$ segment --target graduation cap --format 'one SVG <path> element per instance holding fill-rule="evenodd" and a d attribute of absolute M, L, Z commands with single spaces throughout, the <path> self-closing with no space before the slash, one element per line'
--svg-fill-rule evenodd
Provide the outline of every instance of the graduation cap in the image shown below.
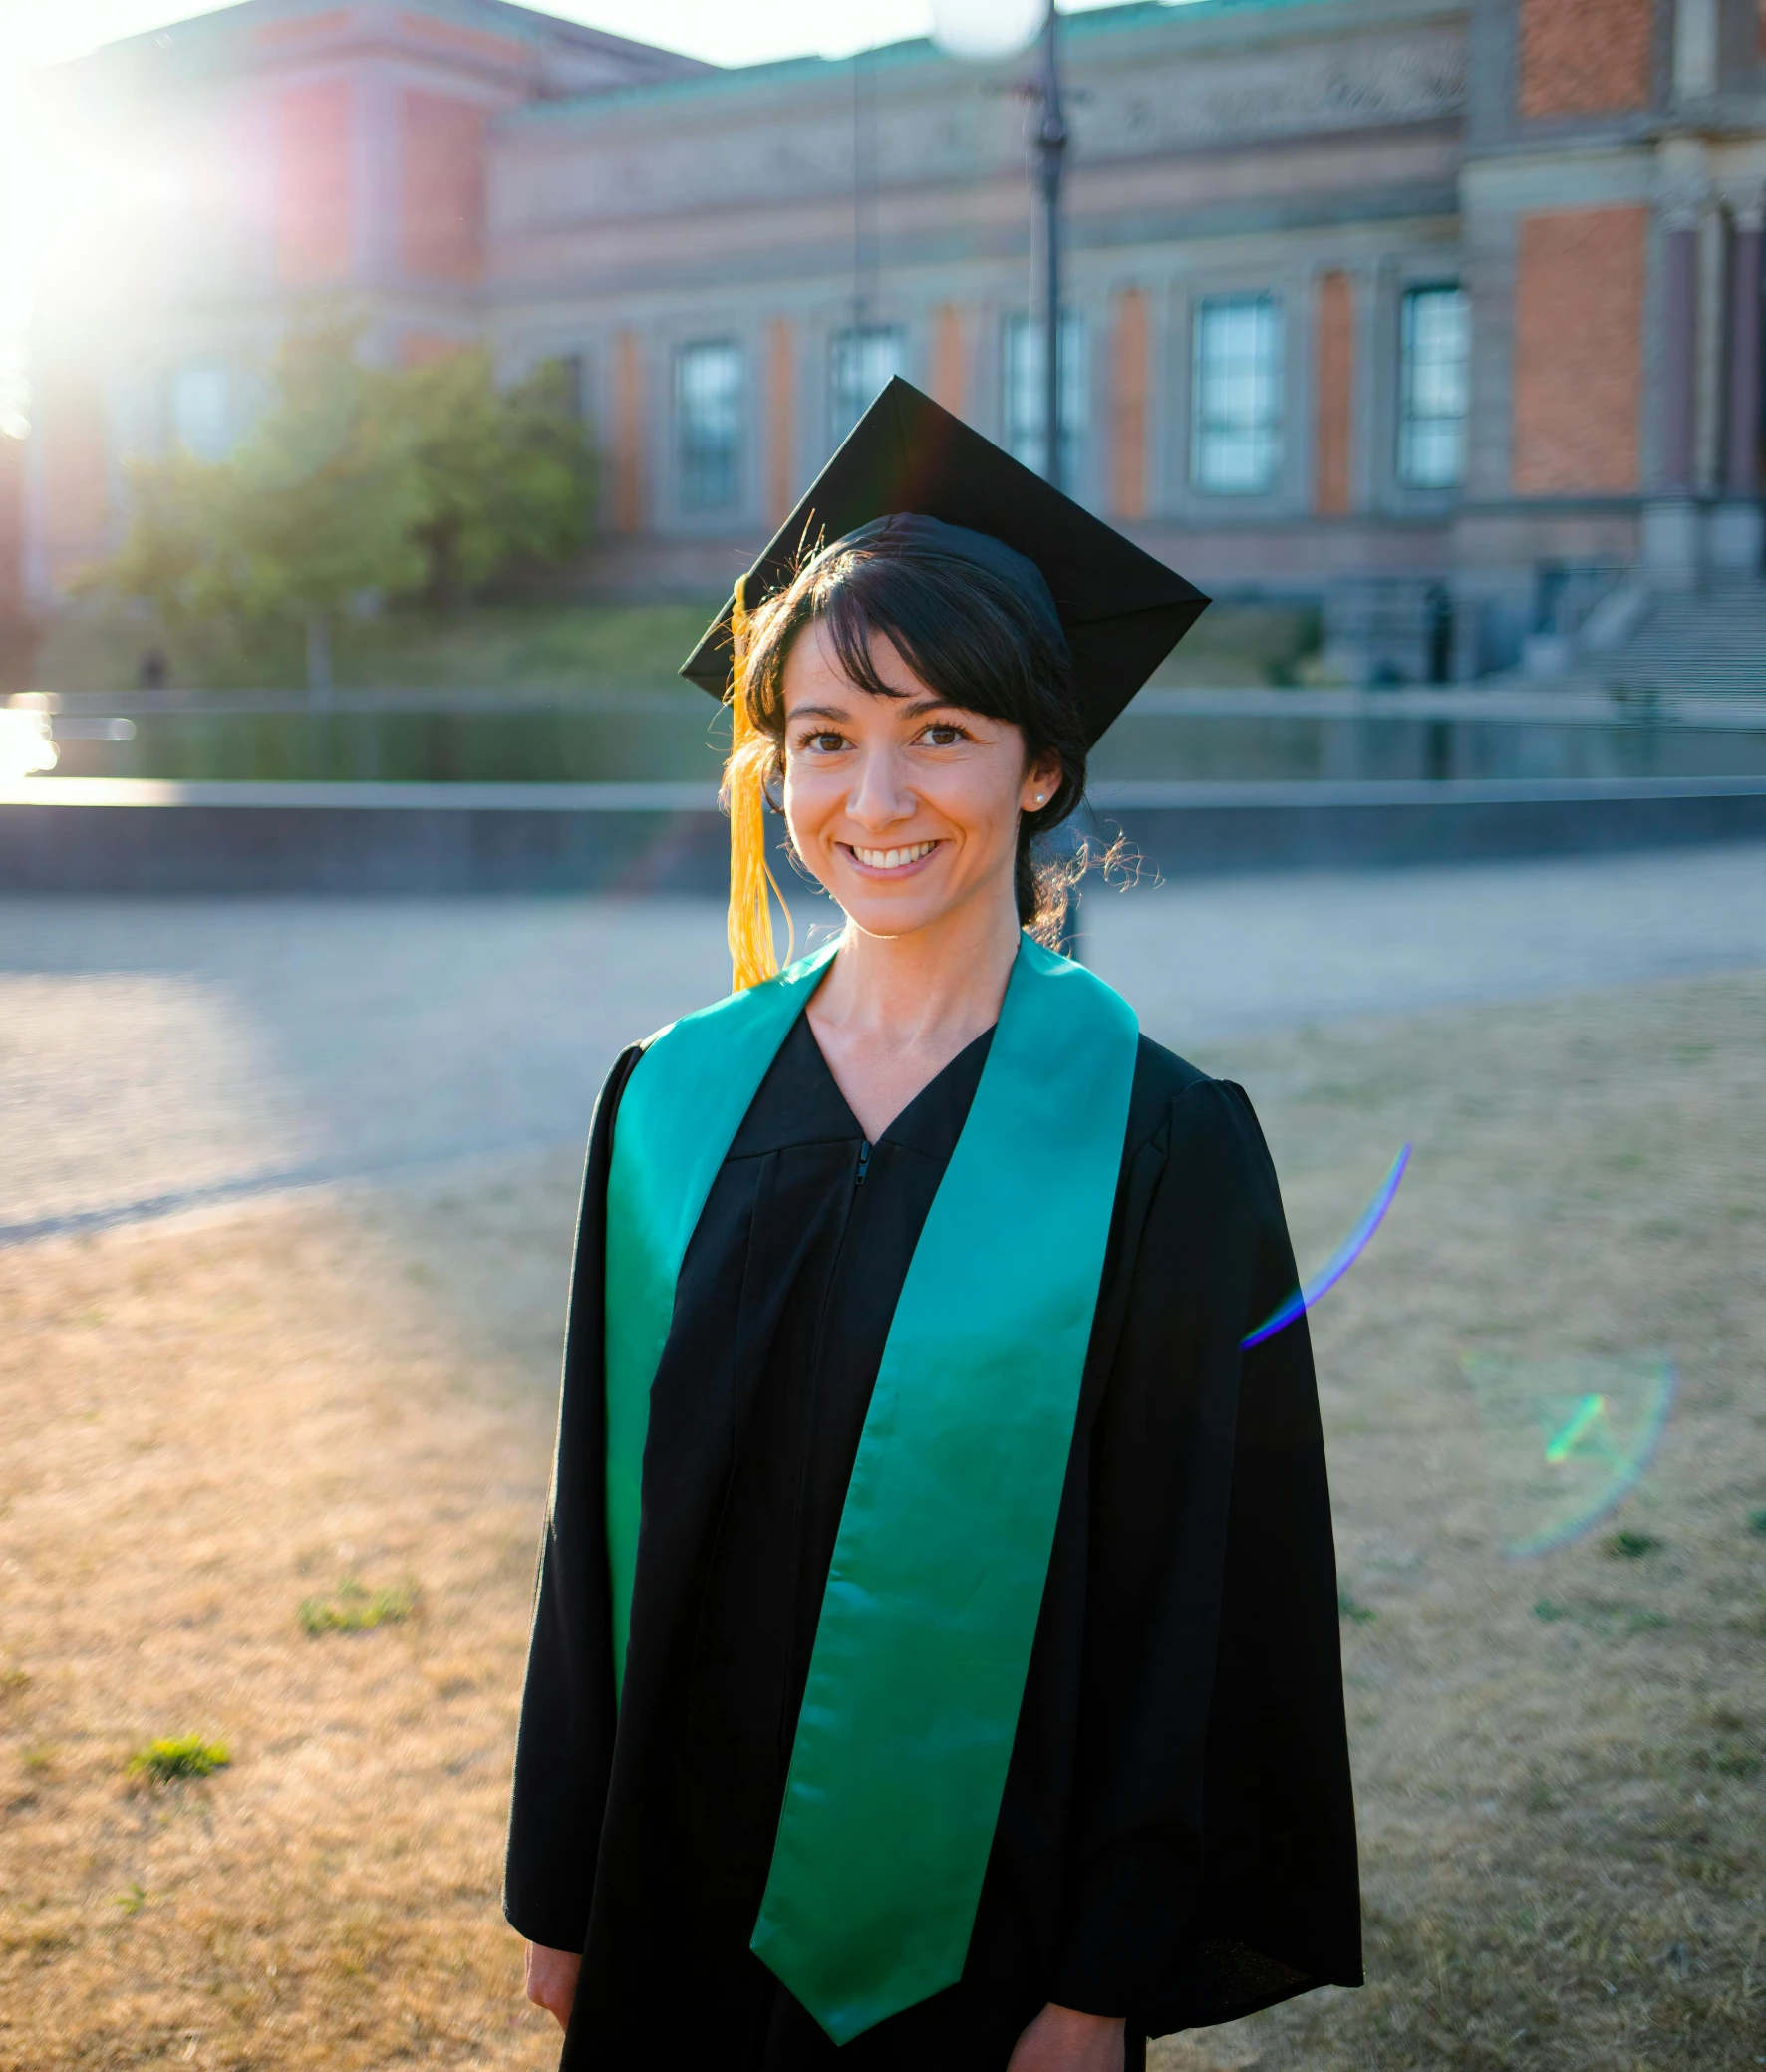
<path fill-rule="evenodd" d="M 1100 737 L 1210 602 L 1201 592 L 899 377 L 888 383 L 794 509 L 744 580 L 749 609 L 791 582 L 805 557 L 886 516 L 913 514 L 986 536 L 1029 560 L 1044 581 L 1072 655 L 1076 693 L 1089 742 Z M 731 680 L 733 606 L 726 605 L 679 673 L 722 700 Z M 976 559 L 997 569 L 1001 560 L 977 543 Z"/>

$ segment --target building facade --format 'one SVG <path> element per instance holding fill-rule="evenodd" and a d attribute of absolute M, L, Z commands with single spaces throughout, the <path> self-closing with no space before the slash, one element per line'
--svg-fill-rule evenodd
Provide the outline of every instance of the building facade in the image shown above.
<path fill-rule="evenodd" d="M 1061 455 L 1067 488 L 1217 595 L 1349 599 L 1336 616 L 1403 676 L 1473 676 L 1514 662 L 1528 634 L 1563 625 L 1620 569 L 1642 563 L 1658 585 L 1758 574 L 1761 555 L 1761 227 L 1766 194 L 1766 16 L 1761 0 L 1195 0 L 1079 13 L 1062 26 L 1072 90 Z M 68 68 L 67 92 L 85 107 L 125 103 L 143 138 L 174 136 L 206 165 L 207 218 L 170 224 L 126 332 L 83 321 L 78 296 L 44 302 L 28 510 L 29 582 L 41 596 L 115 533 L 122 457 L 176 442 L 219 452 L 250 419 L 255 366 L 303 302 L 342 295 L 365 314 L 369 351 L 408 359 L 484 338 L 511 374 L 552 356 L 569 360 L 604 455 L 598 537 L 582 579 L 606 592 L 716 591 L 745 562 L 888 374 L 899 372 L 1037 465 L 1040 335 L 1027 320 L 1029 205 L 1021 68 L 961 66 L 924 44 L 736 70 L 712 69 L 489 0 L 252 1 Z"/>

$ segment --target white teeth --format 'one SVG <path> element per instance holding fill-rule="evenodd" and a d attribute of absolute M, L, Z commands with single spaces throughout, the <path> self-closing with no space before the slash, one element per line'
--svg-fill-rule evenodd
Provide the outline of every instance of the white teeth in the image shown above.
<path fill-rule="evenodd" d="M 935 841 L 928 841 L 905 848 L 878 850 L 854 847 L 853 854 L 869 868 L 895 869 L 918 860 L 930 853 L 937 845 Z"/>

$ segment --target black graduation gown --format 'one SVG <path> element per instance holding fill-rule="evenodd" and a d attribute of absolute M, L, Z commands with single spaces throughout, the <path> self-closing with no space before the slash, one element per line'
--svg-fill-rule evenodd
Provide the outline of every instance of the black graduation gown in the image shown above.
<path fill-rule="evenodd" d="M 1131 2038 L 1226 2020 L 1325 1982 L 1359 1983 L 1358 1897 L 1341 1693 L 1333 1549 L 1315 1384 L 1305 1319 L 1246 1355 L 1238 1343 L 1296 1285 L 1275 1175 L 1247 1096 L 1141 1039 L 1104 1272 L 1049 1570 L 1012 1760 L 963 1981 L 837 2049 L 747 1948 L 764 1886 L 827 1569 L 871 1387 L 915 1243 L 979 1082 L 990 1036 L 962 1052 L 870 1147 L 800 1018 L 733 1141 L 685 1257 L 670 1336 L 653 1386 L 626 1685 L 615 1731 L 602 1493 L 603 1219 L 613 1120 L 636 1048 L 617 1062 L 596 1109 L 578 1236 L 554 1479 L 543 1541 L 514 1782 L 504 1911 L 525 1938 L 585 1954 L 564 2072 L 689 2064 L 753 2072 L 1003 2072 L 1018 2035 L 1046 2001 L 1127 2019 Z"/>

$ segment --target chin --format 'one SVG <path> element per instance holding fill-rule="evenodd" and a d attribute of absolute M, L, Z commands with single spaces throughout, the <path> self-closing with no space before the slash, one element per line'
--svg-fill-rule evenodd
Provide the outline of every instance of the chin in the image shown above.
<path fill-rule="evenodd" d="M 881 887 L 865 882 L 855 884 L 849 880 L 826 888 L 842 911 L 862 932 L 879 937 L 905 936 L 936 922 L 952 904 L 950 900 L 921 886 Z"/>
<path fill-rule="evenodd" d="M 849 902 L 836 897 L 836 903 L 851 922 L 863 933 L 880 938 L 899 937 L 911 934 L 937 921 L 944 910 L 942 906 L 922 902 L 859 896 Z"/>

